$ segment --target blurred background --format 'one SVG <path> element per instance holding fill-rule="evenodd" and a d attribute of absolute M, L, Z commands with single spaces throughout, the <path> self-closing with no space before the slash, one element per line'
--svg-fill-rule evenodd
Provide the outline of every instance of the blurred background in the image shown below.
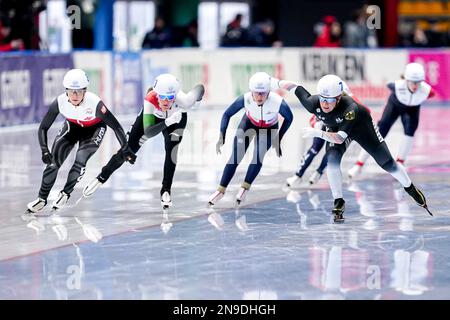
<path fill-rule="evenodd" d="M 148 1 L 78 0 L 16 1 L 10 0 L 0 0 L 1 51 L 22 50 L 48 50 L 52 52 L 67 52 L 73 49 L 85 49 L 134 51 L 172 47 L 198 47 L 209 49 L 220 47 L 259 47 L 282 46 L 287 47 L 312 46 L 372 48 L 377 47 L 440 47 L 449 45 L 450 6 L 447 0 L 387 0 L 365 1 L 354 0 L 330 1 L 282 0 L 278 1 L 258 0 L 236 1 L 162 0 Z M 366 24 L 373 10 L 369 6 L 376 6 L 379 10 L 379 28 L 370 30 Z"/>

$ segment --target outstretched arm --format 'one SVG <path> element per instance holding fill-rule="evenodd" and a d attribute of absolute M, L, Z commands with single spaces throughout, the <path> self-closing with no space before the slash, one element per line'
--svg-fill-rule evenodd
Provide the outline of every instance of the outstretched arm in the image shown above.
<path fill-rule="evenodd" d="M 192 108 L 195 103 L 202 100 L 205 90 L 204 86 L 201 84 L 197 84 L 194 88 L 190 90 L 187 94 L 180 90 L 177 95 L 176 102 L 178 104 L 182 107 L 186 109 L 188 109 Z"/>
<path fill-rule="evenodd" d="M 161 132 L 166 128 L 173 124 L 179 123 L 182 119 L 182 115 L 186 117 L 186 113 L 180 114 L 182 113 L 178 111 L 174 113 L 169 117 L 163 121 L 156 123 L 156 118 L 154 114 L 154 108 L 153 104 L 146 100 L 144 100 L 144 107 L 143 122 L 144 134 L 146 138 L 151 138 L 155 136 Z"/>
<path fill-rule="evenodd" d="M 47 133 L 49 129 L 54 122 L 59 113 L 59 111 L 57 99 L 55 99 L 50 105 L 48 110 L 40 124 L 38 131 L 38 137 L 41 150 L 43 154 L 49 151 L 47 141 Z"/>
<path fill-rule="evenodd" d="M 300 101 L 303 106 L 310 112 L 313 112 L 310 110 L 312 110 L 314 106 L 314 102 L 312 97 L 310 93 L 302 86 L 292 81 L 286 80 L 279 80 L 275 78 L 272 78 L 271 83 L 272 90 L 273 89 L 282 89 L 288 91 L 294 90 L 295 88 L 295 94 Z"/>
<path fill-rule="evenodd" d="M 320 129 L 314 128 L 310 128 L 310 127 L 302 129 L 303 133 L 303 137 L 317 137 L 329 142 L 339 144 L 343 144 L 351 132 L 355 124 L 355 119 L 358 118 L 358 108 L 356 107 L 356 103 L 353 103 L 346 111 L 344 116 L 343 123 L 339 127 L 339 132 L 330 132 L 324 131 Z"/>
<path fill-rule="evenodd" d="M 339 144 L 345 143 L 344 142 L 348 136 L 346 132 L 342 131 L 334 132 L 329 132 L 314 128 L 308 127 L 306 127 L 302 129 L 303 134 L 303 138 L 313 137 L 317 137 L 329 142 Z"/>
<path fill-rule="evenodd" d="M 108 126 L 113 130 L 122 148 L 126 146 L 127 142 L 126 135 L 122 127 L 115 117 L 104 104 L 101 100 L 99 102 L 96 109 L 96 117 L 97 117 L 103 120 L 106 124 Z"/>
<path fill-rule="evenodd" d="M 280 80 L 276 78 L 271 78 L 271 89 L 273 90 L 282 89 L 288 91 L 290 91 L 300 85 L 292 81 L 286 80 Z"/>
<path fill-rule="evenodd" d="M 295 90 L 295 94 L 300 101 L 303 106 L 310 112 L 314 112 L 314 104 L 315 104 L 313 100 L 314 99 L 308 91 L 302 86 L 297 86 Z"/>

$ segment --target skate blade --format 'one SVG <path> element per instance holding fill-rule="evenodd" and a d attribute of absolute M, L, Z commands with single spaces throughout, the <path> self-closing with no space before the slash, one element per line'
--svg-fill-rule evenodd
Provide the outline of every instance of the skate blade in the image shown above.
<path fill-rule="evenodd" d="M 343 218 L 334 218 L 334 223 L 339 224 L 344 223 L 345 221 L 345 219 Z"/>
<path fill-rule="evenodd" d="M 429 210 L 427 205 L 423 206 L 422 206 L 429 214 L 430 216 L 434 216 L 430 210 Z"/>
<path fill-rule="evenodd" d="M 88 194 L 90 195 L 84 193 L 83 191 L 82 196 L 82 197 L 86 198 L 86 199 L 90 197 L 92 194 Z"/>
<path fill-rule="evenodd" d="M 55 214 L 54 210 L 52 209 L 53 210 L 45 211 L 39 211 L 35 213 L 32 213 L 33 216 L 37 218 L 44 217 L 42 218 L 53 216 L 51 215 Z"/>

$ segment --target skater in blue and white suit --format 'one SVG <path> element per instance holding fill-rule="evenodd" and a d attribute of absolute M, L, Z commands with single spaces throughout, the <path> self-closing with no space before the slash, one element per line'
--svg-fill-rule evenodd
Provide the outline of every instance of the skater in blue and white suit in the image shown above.
<path fill-rule="evenodd" d="M 248 168 L 244 181 L 236 197 L 237 204 L 240 204 L 244 200 L 247 193 L 261 169 L 264 157 L 267 151 L 273 146 L 280 158 L 282 154 L 280 144 L 281 140 L 291 124 L 293 119 L 293 115 L 289 107 L 282 97 L 271 91 L 271 87 L 275 87 L 273 83 L 278 81 L 278 79 L 273 78 L 264 72 L 257 72 L 249 79 L 249 89 L 250 91 L 239 97 L 227 108 L 222 117 L 220 129 L 220 138 L 216 145 L 216 151 L 220 154 L 220 149 L 225 142 L 226 132 L 230 118 L 243 108 L 245 111 L 237 130 L 233 143 L 233 149 L 232 154 L 224 169 L 221 180 L 216 192 L 213 193 L 209 199 L 209 205 L 212 206 L 218 202 L 224 195 L 228 185 L 235 173 L 237 167 L 243 158 L 252 140 L 256 141 L 253 157 L 251 163 Z M 279 115 L 285 119 L 279 129 Z"/>

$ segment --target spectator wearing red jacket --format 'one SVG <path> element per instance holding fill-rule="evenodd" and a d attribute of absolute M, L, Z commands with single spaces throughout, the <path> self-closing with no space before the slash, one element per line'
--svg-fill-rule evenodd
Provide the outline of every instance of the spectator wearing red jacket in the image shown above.
<path fill-rule="evenodd" d="M 4 17 L 0 17 L 0 52 L 12 51 L 17 50 L 23 50 L 25 49 L 24 44 L 22 39 L 13 39 L 11 36 L 11 26 L 9 21 L 10 20 Z"/>
<path fill-rule="evenodd" d="M 340 47 L 341 27 L 339 23 L 334 16 L 328 15 L 322 19 L 321 23 L 316 24 L 314 28 L 317 35 L 314 45 L 314 47 Z"/>

